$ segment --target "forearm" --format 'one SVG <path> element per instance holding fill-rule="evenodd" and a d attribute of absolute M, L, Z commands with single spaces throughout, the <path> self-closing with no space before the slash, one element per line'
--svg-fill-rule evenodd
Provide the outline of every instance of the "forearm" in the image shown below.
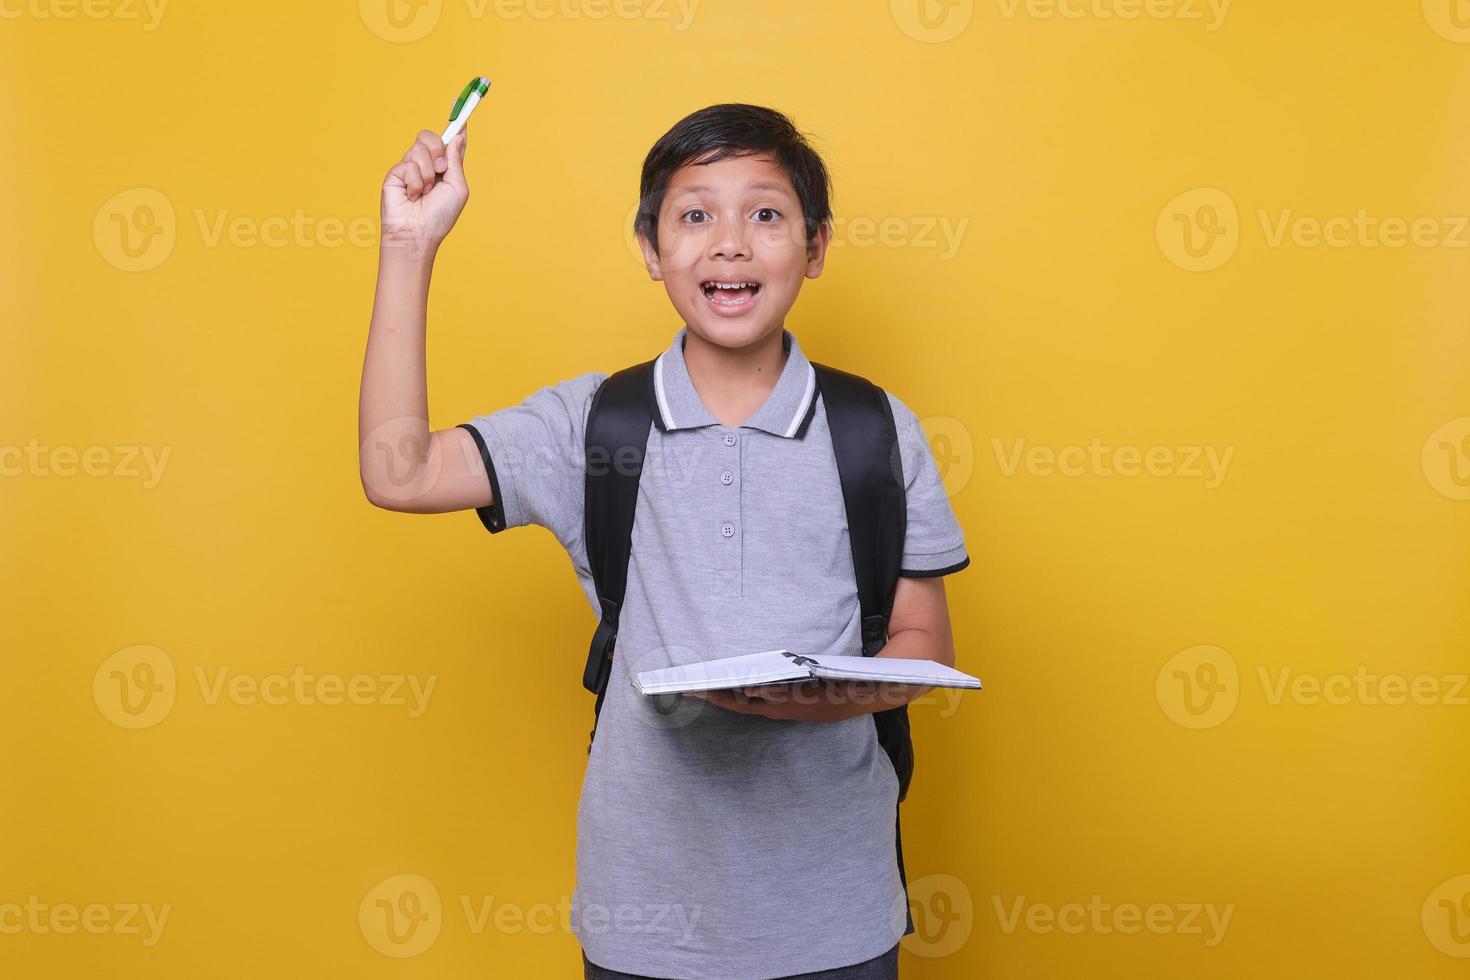
<path fill-rule="evenodd" d="M 919 629 L 907 629 L 890 635 L 887 644 L 876 654 L 875 658 L 913 659 L 930 660 L 952 667 L 956 660 L 952 641 L 948 636 Z M 883 710 L 905 704 L 922 697 L 933 690 L 932 686 L 893 684 L 879 684 L 879 698 L 871 710 Z"/>
<path fill-rule="evenodd" d="M 386 244 L 380 251 L 376 291 L 362 374 L 359 404 L 359 457 L 361 477 L 367 496 L 380 506 L 413 497 L 416 481 L 424 477 L 429 450 L 429 436 L 426 367 L 426 323 L 428 294 L 434 256 L 432 250 L 413 255 L 410 250 Z"/>
<path fill-rule="evenodd" d="M 435 513 L 486 506 L 494 501 L 484 462 L 470 434 L 458 427 L 432 432 L 429 427 L 425 347 L 428 294 L 433 263 L 437 250 L 462 210 L 469 193 L 462 166 L 465 137 L 463 131 L 446 146 L 436 132 L 425 129 L 399 163 L 389 170 L 382 185 L 382 233 L 377 282 L 359 395 L 359 472 L 364 490 L 371 503 L 393 511 Z"/>

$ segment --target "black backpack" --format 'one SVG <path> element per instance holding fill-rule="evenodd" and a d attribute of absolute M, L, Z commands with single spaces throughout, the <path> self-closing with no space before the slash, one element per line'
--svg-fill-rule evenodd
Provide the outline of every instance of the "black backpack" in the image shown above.
<path fill-rule="evenodd" d="M 897 584 L 906 528 L 906 506 L 902 462 L 891 407 L 883 390 L 862 377 L 812 361 L 827 418 L 844 499 L 861 613 L 862 654 L 871 657 L 884 647 Z M 652 420 L 651 396 L 654 359 L 611 374 L 595 392 L 586 426 L 586 482 L 584 528 L 587 557 L 601 607 L 601 618 L 590 645 L 582 685 L 596 695 L 588 753 L 606 692 L 625 592 L 639 480 Z M 879 743 L 890 758 L 899 781 L 899 802 L 905 799 L 913 773 L 913 753 L 907 705 L 872 713 Z M 895 836 L 899 874 L 906 890 L 900 830 L 895 814 Z M 911 912 L 906 931 L 914 931 Z"/>

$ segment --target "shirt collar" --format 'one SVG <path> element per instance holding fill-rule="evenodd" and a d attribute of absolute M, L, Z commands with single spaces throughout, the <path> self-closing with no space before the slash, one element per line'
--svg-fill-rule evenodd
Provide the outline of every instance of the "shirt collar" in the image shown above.
<path fill-rule="evenodd" d="M 763 404 L 741 427 L 753 427 L 786 438 L 803 438 L 814 413 L 817 390 L 815 370 L 792 333 L 782 328 L 782 343 L 788 357 L 776 384 Z M 683 353 L 688 328 L 686 324 L 677 332 L 669 348 L 659 355 L 651 372 L 652 386 L 649 394 L 655 425 L 662 431 L 721 424 L 705 406 L 692 382 Z"/>

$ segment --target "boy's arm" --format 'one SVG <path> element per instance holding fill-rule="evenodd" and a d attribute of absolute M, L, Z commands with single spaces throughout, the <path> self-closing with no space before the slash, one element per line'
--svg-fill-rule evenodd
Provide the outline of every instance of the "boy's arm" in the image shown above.
<path fill-rule="evenodd" d="M 359 403 L 359 470 L 365 495 L 377 507 L 403 512 L 436 513 L 487 506 L 493 501 L 490 482 L 474 441 L 462 428 L 429 431 L 426 371 L 426 310 L 433 262 L 439 246 L 461 212 L 469 194 L 462 167 L 466 135 L 460 134 L 446 148 L 437 133 L 424 129 L 402 160 L 388 172 L 382 187 L 382 233 L 375 298 L 362 375 Z"/>
<path fill-rule="evenodd" d="M 890 616 L 888 643 L 874 656 L 933 660 L 951 668 L 955 667 L 956 656 L 943 576 L 919 578 L 900 576 L 897 581 L 893 610 Z M 880 703 L 873 710 L 882 710 L 915 700 L 933 690 L 932 686 L 880 684 Z"/>

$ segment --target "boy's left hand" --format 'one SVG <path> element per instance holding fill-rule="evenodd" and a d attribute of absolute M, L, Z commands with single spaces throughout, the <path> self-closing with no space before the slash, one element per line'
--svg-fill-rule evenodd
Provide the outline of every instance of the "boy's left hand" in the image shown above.
<path fill-rule="evenodd" d="M 836 722 L 896 706 L 908 702 L 907 685 L 877 684 L 867 681 L 837 681 L 810 679 L 798 682 L 702 692 L 688 692 L 691 696 L 700 697 L 729 710 L 775 719 L 817 722 Z M 890 688 L 887 693 L 878 688 Z"/>

